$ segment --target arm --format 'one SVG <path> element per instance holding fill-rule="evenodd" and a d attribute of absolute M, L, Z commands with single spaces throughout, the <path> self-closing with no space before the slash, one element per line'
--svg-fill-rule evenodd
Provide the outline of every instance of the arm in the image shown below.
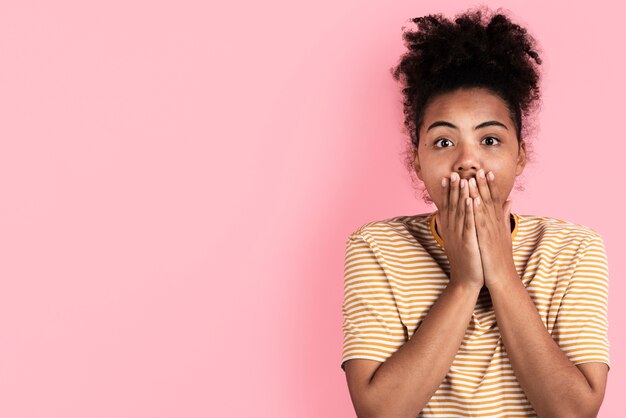
<path fill-rule="evenodd" d="M 598 365 L 580 368 L 574 365 L 600 359 L 608 362 L 608 339 L 606 335 L 606 304 L 608 292 L 601 290 L 598 297 L 596 286 L 608 287 L 608 272 L 601 237 L 595 232 L 587 245 L 582 247 L 574 259 L 563 259 L 565 263 L 574 267 L 574 272 L 569 280 L 567 289 L 559 306 L 555 328 L 550 335 L 516 270 L 509 227 L 510 201 L 503 202 L 493 173 L 488 173 L 488 183 L 482 174 L 477 179 L 480 197 L 474 186 L 472 195 L 475 199 L 478 237 L 485 276 L 485 282 L 490 292 L 501 337 L 513 369 L 520 385 L 539 416 L 560 417 L 592 417 L 596 415 L 602 402 L 603 391 L 597 383 L 602 381 L 603 367 Z M 482 197 L 484 204 L 478 205 Z M 591 377 L 588 383 L 586 375 Z"/>
<path fill-rule="evenodd" d="M 508 280 L 501 280 L 497 286 L 489 287 L 498 325 L 506 351 L 519 383 L 536 411 L 540 417 L 595 417 L 600 407 L 602 397 L 595 394 L 584 375 L 568 358 L 549 334 L 541 319 L 537 310 L 526 289 L 516 273 L 511 273 Z"/>
<path fill-rule="evenodd" d="M 477 287 L 460 284 L 450 284 L 441 294 L 411 338 L 373 372 L 373 376 L 359 380 L 350 377 L 363 374 L 352 368 L 358 363 L 346 364 L 346 370 L 350 392 L 358 417 L 415 417 L 424 407 L 441 384 L 449 370 L 464 336 L 480 291 Z"/>

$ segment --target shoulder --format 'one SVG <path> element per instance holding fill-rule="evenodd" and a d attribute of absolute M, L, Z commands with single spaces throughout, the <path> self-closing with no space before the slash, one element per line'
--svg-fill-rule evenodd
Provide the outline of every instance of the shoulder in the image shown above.
<path fill-rule="evenodd" d="M 366 239 L 381 238 L 392 238 L 406 235 L 409 230 L 417 228 L 428 228 L 428 217 L 433 213 L 424 213 L 416 215 L 400 215 L 382 219 L 370 221 L 359 226 L 349 234 L 348 240 L 361 237 Z"/>
<path fill-rule="evenodd" d="M 546 241 L 556 243 L 567 243 L 570 245 L 587 245 L 593 242 L 597 243 L 604 244 L 602 235 L 591 227 L 569 221 L 564 219 L 547 216 L 522 214 L 518 215 L 520 221 L 520 225 L 526 236 L 533 236 L 538 238 L 542 241 Z"/>

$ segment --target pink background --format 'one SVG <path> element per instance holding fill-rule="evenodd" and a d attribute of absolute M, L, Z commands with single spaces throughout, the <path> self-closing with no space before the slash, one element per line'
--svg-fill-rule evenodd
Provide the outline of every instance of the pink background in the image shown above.
<path fill-rule="evenodd" d="M 433 211 L 417 198 L 400 160 L 404 142 L 400 90 L 389 71 L 404 50 L 400 30 L 409 18 L 438 11 L 451 17 L 475 3 L 461 1 L 379 2 L 342 1 L 221 3 L 218 7 L 202 1 L 32 1 L 4 2 L 0 10 L 0 179 L 2 198 L 0 209 L 0 417 L 354 417 L 344 373 L 340 368 L 344 246 L 348 234 L 366 221 Z M 610 308 L 611 371 L 601 417 L 616 417 L 623 402 L 625 318 L 623 195 L 625 62 L 623 56 L 624 6 L 601 0 L 577 9 L 568 2 L 491 2 L 506 8 L 537 37 L 544 51 L 543 106 L 534 147 L 536 155 L 521 179 L 527 191 L 513 193 L 513 212 L 550 216 L 589 226 L 604 236 L 611 269 Z"/>

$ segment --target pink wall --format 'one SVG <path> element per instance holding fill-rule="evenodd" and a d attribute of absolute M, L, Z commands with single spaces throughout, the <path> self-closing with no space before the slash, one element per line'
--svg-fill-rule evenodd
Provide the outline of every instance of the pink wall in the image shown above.
<path fill-rule="evenodd" d="M 3 199 L 0 208 L 0 417 L 354 417 L 340 360 L 344 245 L 348 234 L 362 223 L 397 215 L 431 211 L 414 194 L 401 162 L 403 138 L 400 90 L 388 72 L 402 53 L 401 27 L 412 17 L 437 12 L 451 15 L 475 4 L 461 1 L 378 3 L 351 1 L 221 3 L 217 8 L 200 1 L 130 1 L 27 1 L 4 3 L 0 15 L 0 139 L 0 174 Z M 601 417 L 615 417 L 622 402 L 619 384 L 626 379 L 623 362 L 625 275 L 622 175 L 626 142 L 623 137 L 624 5 L 601 0 L 581 9 L 545 1 L 490 3 L 508 8 L 538 38 L 544 50 L 544 96 L 534 164 L 527 166 L 523 179 L 527 191 L 513 193 L 513 212 L 551 216 L 590 226 L 604 236 L 611 268 L 610 329 L 612 367 Z"/>

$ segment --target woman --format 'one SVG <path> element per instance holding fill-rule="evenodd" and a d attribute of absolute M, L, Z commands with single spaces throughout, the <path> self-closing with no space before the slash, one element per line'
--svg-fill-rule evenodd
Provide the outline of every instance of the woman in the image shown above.
<path fill-rule="evenodd" d="M 608 265 L 603 238 L 591 228 L 548 217 L 511 213 L 511 202 L 507 198 L 527 162 L 527 120 L 539 101 L 539 55 L 533 37 L 503 14 L 477 9 L 458 16 L 453 22 L 437 14 L 414 19 L 419 29 L 404 34 L 408 49 L 393 75 L 404 82 L 405 124 L 410 134 L 411 168 L 425 187 L 425 199 L 438 207 L 435 212 L 366 223 L 350 235 L 346 249 L 343 313 L 344 343 L 342 360 L 352 401 L 359 417 L 519 416 L 594 417 L 602 404 L 610 362 L 608 332 Z"/>

